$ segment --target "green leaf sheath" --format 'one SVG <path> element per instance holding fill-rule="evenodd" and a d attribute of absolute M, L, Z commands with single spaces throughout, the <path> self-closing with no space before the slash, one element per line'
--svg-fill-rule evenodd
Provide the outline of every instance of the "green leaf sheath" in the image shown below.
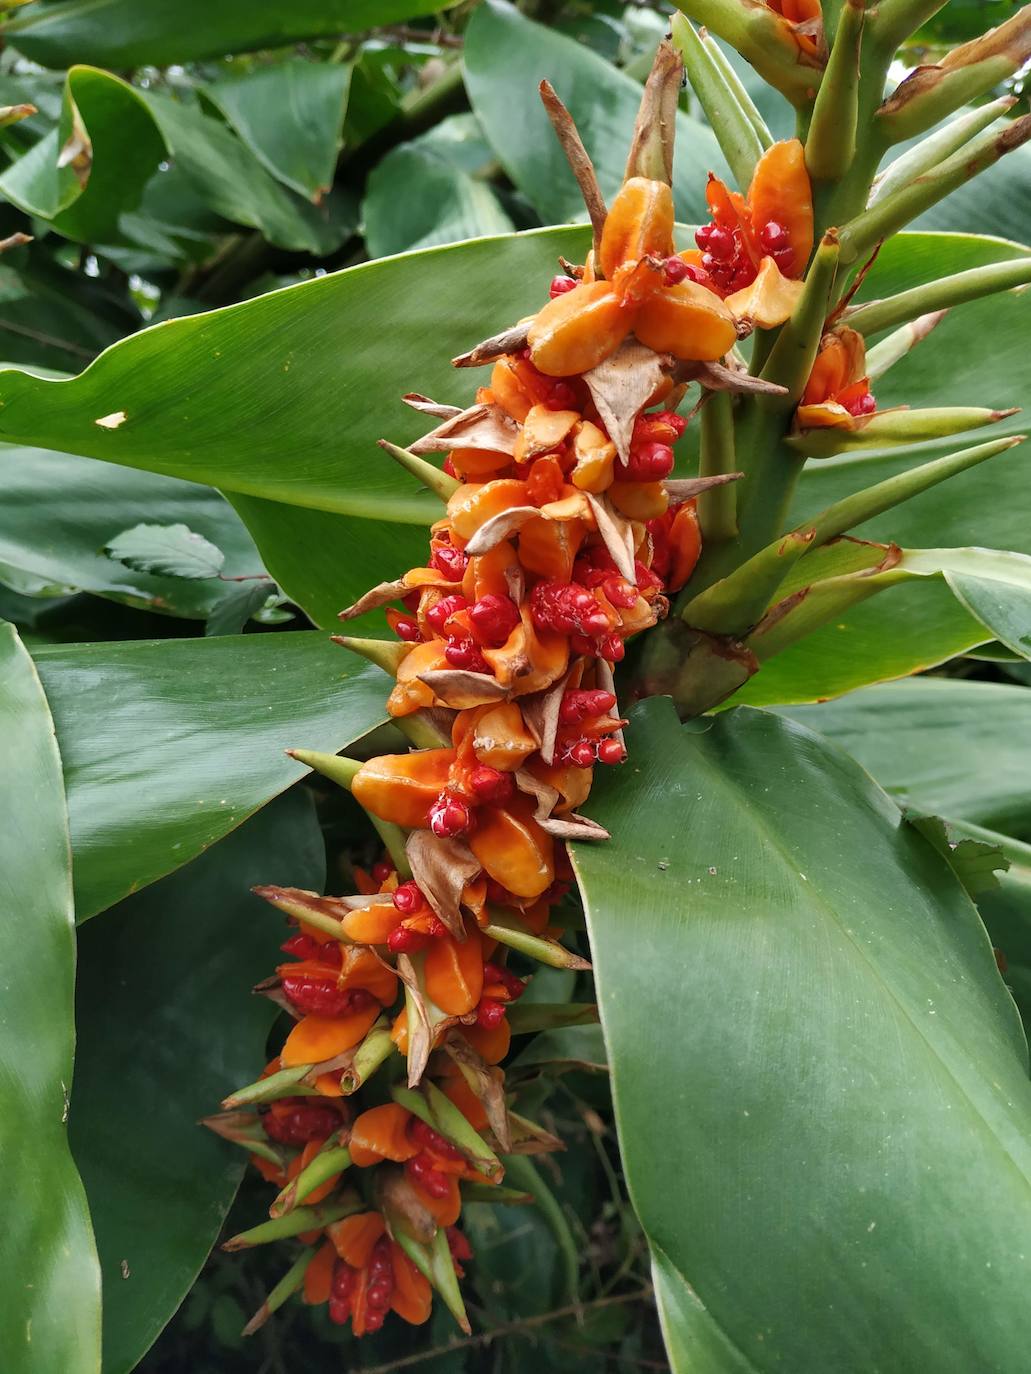
<path fill-rule="evenodd" d="M 764 713 L 736 712 L 690 728 L 679 727 L 669 702 L 654 699 L 633 711 L 634 753 L 618 779 L 601 780 L 592 796 L 593 813 L 619 837 L 619 846 L 577 847 L 574 860 L 586 902 L 626 1177 L 635 1208 L 654 1248 L 660 1298 L 676 1371 L 868 1370 L 1021 1371 L 1027 1353 L 1012 1314 L 1022 1301 L 1031 1255 L 1024 1242 L 1031 1222 L 1031 1095 L 1024 1038 L 976 913 L 951 869 L 857 765 L 817 736 Z M 799 1293 L 805 1293 L 805 1322 L 797 1320 Z"/>
<path fill-rule="evenodd" d="M 120 904 L 81 931 L 77 1015 L 80 1028 L 79 1063 L 72 1105 L 72 1143 L 95 1217 L 104 1284 L 104 1374 L 128 1374 L 170 1318 L 193 1283 L 223 1223 L 246 1164 L 246 1153 L 196 1125 L 235 1084 L 251 1080 L 262 1065 L 262 1044 L 277 1009 L 248 990 L 273 966 L 283 931 L 280 916 L 249 891 L 256 883 L 295 883 L 321 892 L 325 876 L 324 846 L 311 799 L 303 789 L 295 789 L 275 801 L 210 852 Z"/>
<path fill-rule="evenodd" d="M 60 762 L 47 702 L 33 664 L 12 626 L 0 622 L 0 748 L 10 803 L 0 835 L 0 889 L 4 918 L 0 925 L 3 1012 L 0 1018 L 0 1145 L 9 1200 L 0 1241 L 0 1334 L 4 1367 L 12 1374 L 100 1374 L 100 1276 L 85 1192 L 69 1151 L 66 1128 L 72 1082 L 74 1041 L 73 1000 L 75 961 L 69 838 Z"/>
<path fill-rule="evenodd" d="M 83 920 L 192 859 L 303 775 L 303 769 L 283 751 L 299 744 L 337 751 L 385 720 L 383 673 L 360 663 L 314 632 L 211 639 L 66 646 L 37 650 L 38 667 L 51 701 L 64 765 L 74 850 L 77 916 Z"/>

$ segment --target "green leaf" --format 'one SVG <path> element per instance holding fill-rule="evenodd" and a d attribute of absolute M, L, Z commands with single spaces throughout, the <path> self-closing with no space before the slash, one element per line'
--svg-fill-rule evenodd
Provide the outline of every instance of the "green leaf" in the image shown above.
<path fill-rule="evenodd" d="M 241 633 L 249 620 L 274 596 L 274 585 L 270 579 L 256 578 L 230 584 L 212 610 L 205 627 L 205 635 L 215 637 Z"/>
<path fill-rule="evenodd" d="M 507 1067 L 513 1071 L 540 1070 L 560 1072 L 576 1069 L 605 1072 L 608 1067 L 601 1027 L 597 1025 L 575 1025 L 546 1030 L 534 1037 L 529 1044 L 517 1054 Z"/>
<path fill-rule="evenodd" d="M 226 559 L 222 550 L 184 524 L 163 525 L 141 523 L 119 533 L 104 546 L 104 553 L 134 570 L 187 579 L 206 579 L 218 576 Z"/>
<path fill-rule="evenodd" d="M 940 817 L 916 814 L 906 811 L 904 816 L 945 858 L 969 895 L 976 900 L 984 893 L 999 888 L 999 870 L 1005 871 L 1009 864 L 1000 845 L 957 836 L 954 827 Z"/>
<path fill-rule="evenodd" d="M 786 714 L 826 736 L 855 757 L 890 794 L 908 808 L 1023 836 L 1031 834 L 1031 803 L 1026 782 L 1031 770 L 1031 694 L 1023 687 L 1008 684 L 921 677 L 913 681 L 881 684 L 824 704 L 794 706 Z"/>
<path fill-rule="evenodd" d="M 104 1283 L 104 1374 L 132 1370 L 189 1290 L 222 1225 L 246 1163 L 246 1154 L 197 1125 L 237 1083 L 251 1079 L 263 1061 L 264 1040 L 277 1009 L 249 989 L 273 967 L 282 930 L 278 916 L 249 891 L 257 883 L 294 883 L 321 892 L 325 875 L 324 846 L 309 793 L 294 788 L 226 838 L 216 849 L 119 905 L 81 932 L 78 994 L 79 1060 L 72 1106 L 72 1142 L 94 1215 Z"/>
<path fill-rule="evenodd" d="M 766 713 L 735 712 L 690 730 L 679 726 L 669 702 L 656 698 L 632 712 L 630 771 L 599 781 L 591 811 L 615 836 L 612 844 L 576 847 L 574 862 L 584 891 L 627 1185 L 655 1255 L 660 1303 L 674 1370 L 917 1370 L 962 1374 L 977 1367 L 1018 1370 L 1023 1362 L 1024 1240 L 1031 1218 L 1031 1098 L 1026 1045 L 977 914 L 948 866 L 853 761 L 805 730 Z"/>
<path fill-rule="evenodd" d="M 420 137 L 391 150 L 376 166 L 370 176 L 361 212 L 369 254 L 376 257 L 480 236 L 510 232 L 514 227 L 490 186 L 476 175 L 494 161 L 476 117 L 466 114 L 449 117 Z"/>
<path fill-rule="evenodd" d="M 1013 996 L 1023 1021 L 1026 1032 L 1031 1024 L 1031 846 L 993 831 L 957 823 L 952 827 L 960 833 L 967 833 L 983 843 L 998 846 L 1008 862 L 1008 869 L 1000 875 L 997 887 L 983 892 L 978 896 L 978 906 L 993 944 L 1001 955 L 1003 977 Z"/>
<path fill-rule="evenodd" d="M 280 182 L 317 204 L 332 185 L 342 137 L 351 73 L 350 66 L 329 62 L 314 62 L 296 58 L 258 67 L 243 75 L 225 78 L 204 87 L 205 94 L 219 109 L 260 163 Z"/>
<path fill-rule="evenodd" d="M 112 537 L 159 511 L 164 519 L 182 523 L 225 551 L 224 573 L 228 578 L 262 573 L 261 559 L 247 531 L 221 496 L 210 488 L 144 472 L 129 472 L 112 465 L 77 456 L 36 449 L 0 447 L 3 499 L 0 503 L 0 581 L 19 590 L 26 587 L 74 588 L 131 604 L 194 619 L 204 619 L 223 596 L 225 584 L 200 582 L 133 571 L 100 552 Z"/>
<path fill-rule="evenodd" d="M 9 1199 L 0 1241 L 0 1268 L 5 1297 L 0 1306 L 0 1332 L 6 1369 L 15 1374 L 54 1370 L 67 1374 L 97 1374 L 100 1360 L 100 1277 L 85 1193 L 69 1152 L 66 1131 L 74 1049 L 73 1006 L 75 964 L 70 855 L 60 761 L 46 699 L 31 661 L 12 626 L 0 624 L 0 753 L 4 759 L 5 821 L 0 834 L 0 884 L 6 918 L 0 925 L 0 964 L 5 970 L 0 1038 L 0 1144 Z"/>
<path fill-rule="evenodd" d="M 89 243 L 115 242 L 119 239 L 118 217 L 138 204 L 146 181 L 157 167 L 165 149 L 141 93 L 108 72 L 75 65 L 68 74 L 60 124 L 0 175 L 0 193 L 28 214 L 49 221 L 65 237 Z"/>
<path fill-rule="evenodd" d="M 221 0 L 214 6 L 204 0 L 150 0 L 143 8 L 132 0 L 64 0 L 59 4 L 36 4 L 4 29 L 9 43 L 34 61 L 49 67 L 65 67 L 74 61 L 87 60 L 114 67 L 159 66 L 280 46 L 304 39 L 352 33 L 435 12 L 448 6 L 440 0 L 303 0 L 285 7 L 279 0 Z"/>
<path fill-rule="evenodd" d="M 186 863 L 303 775 L 304 770 L 282 751 L 293 746 L 336 752 L 385 720 L 385 678 L 380 670 L 360 664 L 317 633 L 290 634 L 48 647 L 37 649 L 36 660 L 55 720 L 65 773 L 75 866 L 76 911 L 81 921 Z"/>
<path fill-rule="evenodd" d="M 540 79 L 548 78 L 575 120 L 595 167 L 603 196 L 610 201 L 622 183 L 630 138 L 643 90 L 639 84 L 581 44 L 523 16 L 505 0 L 488 0 L 475 11 L 467 29 L 464 53 L 467 89 L 473 108 L 506 173 L 547 224 L 586 217 L 581 195 L 536 92 Z M 710 128 L 682 112 L 678 114 L 673 186 L 678 219 L 695 223 L 708 218 L 704 195 L 708 169 L 721 172 L 726 165 Z"/>

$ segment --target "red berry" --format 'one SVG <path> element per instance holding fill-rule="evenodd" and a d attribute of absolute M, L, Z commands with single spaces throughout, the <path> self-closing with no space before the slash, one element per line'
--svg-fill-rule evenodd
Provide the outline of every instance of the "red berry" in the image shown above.
<path fill-rule="evenodd" d="M 668 444 L 657 442 L 646 442 L 632 446 L 629 462 L 626 466 L 626 471 L 634 480 L 649 481 L 661 480 L 669 476 L 673 469 L 675 461 L 673 450 Z"/>
<path fill-rule="evenodd" d="M 617 765 L 625 761 L 626 751 L 624 747 L 617 739 L 607 738 L 599 742 L 597 749 L 598 762 L 609 765 Z"/>
<path fill-rule="evenodd" d="M 462 580 L 468 564 L 468 557 L 462 550 L 448 545 L 441 545 L 434 550 L 431 560 L 432 566 L 450 582 L 457 582 Z"/>
<path fill-rule="evenodd" d="M 549 288 L 549 295 L 553 299 L 575 288 L 578 284 L 576 280 L 570 277 L 563 275 L 557 275 L 551 280 Z"/>
<path fill-rule="evenodd" d="M 431 1156 L 421 1153 L 406 1161 L 404 1168 L 412 1183 L 432 1197 L 440 1200 L 449 1196 L 451 1188 L 448 1176 L 434 1166 Z"/>
<path fill-rule="evenodd" d="M 300 1147 L 314 1140 L 327 1138 L 340 1124 L 341 1120 L 336 1111 L 327 1105 L 302 1098 L 289 1098 L 276 1104 L 276 1110 L 267 1112 L 262 1118 L 262 1125 L 267 1137 L 281 1144 Z"/>
<path fill-rule="evenodd" d="M 628 609 L 636 604 L 638 597 L 638 588 L 625 579 L 617 576 L 606 580 L 603 584 L 603 591 L 610 604 L 621 609 Z"/>
<path fill-rule="evenodd" d="M 279 947 L 283 952 L 304 960 L 315 958 L 321 946 L 309 935 L 299 933 L 292 936 Z"/>
<path fill-rule="evenodd" d="M 506 1007 L 504 1003 L 490 998 L 482 998 L 478 1005 L 476 1019 L 478 1025 L 486 1029 L 493 1029 L 499 1026 L 504 1019 Z"/>
<path fill-rule="evenodd" d="M 663 272 L 663 285 L 668 286 L 676 285 L 688 277 L 690 270 L 690 265 L 681 258 L 674 255 L 666 259 Z"/>
<path fill-rule="evenodd" d="M 394 630 L 400 640 L 407 642 L 419 642 L 422 637 L 421 630 L 416 620 L 408 618 L 397 618 L 394 623 Z"/>
<path fill-rule="evenodd" d="M 687 418 L 671 411 L 664 410 L 652 413 L 649 417 L 652 421 L 663 425 L 667 425 L 674 429 L 677 438 L 681 437 L 687 428 Z"/>
<path fill-rule="evenodd" d="M 595 761 L 595 754 L 594 747 L 588 739 L 583 738 L 567 746 L 563 752 L 562 759 L 573 766 L 584 769 L 592 767 Z"/>
<path fill-rule="evenodd" d="M 520 621 L 519 609 L 511 598 L 503 594 L 488 593 L 477 600 L 469 610 L 469 619 L 481 642 L 493 647 L 499 647 L 505 643 Z"/>
<path fill-rule="evenodd" d="M 490 962 L 484 965 L 484 982 L 488 984 L 501 983 L 505 988 L 510 1000 L 517 1000 L 525 990 L 526 985 L 524 981 L 502 966 Z"/>
<path fill-rule="evenodd" d="M 578 409 L 578 402 L 576 393 L 567 382 L 557 381 L 552 386 L 544 404 L 549 410 L 573 410 Z"/>
<path fill-rule="evenodd" d="M 600 644 L 598 650 L 599 656 L 611 662 L 620 662 L 625 655 L 625 646 L 621 638 L 617 635 L 610 635 Z"/>
<path fill-rule="evenodd" d="M 466 1236 L 455 1227 L 455 1225 L 447 1228 L 446 1232 L 448 1243 L 453 1259 L 457 1261 L 470 1261 L 473 1257 L 473 1251 Z"/>
<path fill-rule="evenodd" d="M 716 224 L 710 224 L 699 229 L 696 233 L 696 242 L 701 249 L 710 255 L 718 262 L 729 262 L 734 256 L 737 245 L 737 234 L 733 231 Z"/>
<path fill-rule="evenodd" d="M 394 953 L 413 953 L 425 947 L 429 937 L 425 934 L 400 924 L 387 936 L 387 945 L 389 950 Z"/>
<path fill-rule="evenodd" d="M 426 928 L 426 933 L 429 938 L 439 938 L 448 933 L 447 929 L 441 920 L 435 916 L 429 919 Z"/>
<path fill-rule="evenodd" d="M 443 597 L 432 605 L 426 613 L 426 620 L 433 630 L 441 634 L 445 633 L 445 627 L 449 618 L 458 612 L 467 608 L 469 604 L 465 597 L 458 594 L 451 594 Z"/>
<path fill-rule="evenodd" d="M 514 783 L 511 774 L 486 765 L 479 765 L 472 770 L 468 778 L 469 787 L 479 802 L 486 803 L 500 803 L 508 800 L 514 789 Z"/>
<path fill-rule="evenodd" d="M 845 407 L 848 412 L 855 417 L 859 417 L 872 414 L 876 411 L 876 400 L 869 391 L 847 403 Z"/>
<path fill-rule="evenodd" d="M 398 886 L 392 895 L 392 901 L 395 909 L 404 916 L 411 916 L 424 907 L 425 899 L 420 889 L 414 881 L 408 881 Z"/>
<path fill-rule="evenodd" d="M 338 1017 L 371 1005 L 376 999 L 364 988 L 340 989 L 334 980 L 315 979 L 303 976 L 295 977 L 287 975 L 282 978 L 281 985 L 283 993 L 292 1006 L 303 1014 L 325 1017 Z"/>
<path fill-rule="evenodd" d="M 444 649 L 444 656 L 449 665 L 455 669 L 478 673 L 490 673 L 490 667 L 474 640 L 469 637 L 454 636 L 447 639 Z"/>
<path fill-rule="evenodd" d="M 613 693 L 600 689 L 572 689 L 564 693 L 560 708 L 559 719 L 561 724 L 568 725 L 579 724 L 589 717 L 604 715 L 616 705 L 616 698 Z"/>
<path fill-rule="evenodd" d="M 392 864 L 386 861 L 379 861 L 371 868 L 371 876 L 377 883 L 382 883 L 388 880 L 394 873 L 394 869 Z"/>
<path fill-rule="evenodd" d="M 413 1117 L 408 1126 L 408 1134 L 411 1139 L 425 1149 L 432 1150 L 438 1157 L 458 1160 L 463 1158 L 462 1152 L 449 1141 L 418 1117 Z"/>
<path fill-rule="evenodd" d="M 762 226 L 759 233 L 759 240 L 762 247 L 771 254 L 786 247 L 790 248 L 790 237 L 786 228 L 778 222 L 771 220 Z"/>
<path fill-rule="evenodd" d="M 472 820 L 471 812 L 465 803 L 443 793 L 431 807 L 429 813 L 429 827 L 438 838 L 451 838 L 461 836 L 469 830 Z"/>

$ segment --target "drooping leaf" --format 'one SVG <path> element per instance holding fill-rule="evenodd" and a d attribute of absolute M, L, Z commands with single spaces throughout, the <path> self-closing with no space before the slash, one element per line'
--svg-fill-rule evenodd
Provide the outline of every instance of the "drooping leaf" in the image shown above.
<path fill-rule="evenodd" d="M 880 684 L 822 704 L 793 706 L 786 714 L 825 735 L 856 758 L 902 806 L 957 821 L 967 821 L 1018 836 L 1031 835 L 1031 803 L 1026 782 L 1031 766 L 1031 692 L 1016 685 L 922 677 L 915 681 Z"/>
<path fill-rule="evenodd" d="M 213 6 L 201 0 L 154 0 L 142 8 L 132 0 L 64 0 L 59 4 L 34 4 L 5 29 L 8 41 L 33 60 L 45 66 L 64 67 L 75 61 L 87 60 L 110 66 L 131 68 L 143 64 L 159 66 L 280 46 L 300 40 L 362 31 L 434 12 L 448 5 L 440 0 L 307 0 L 287 6 L 276 0 L 221 0 Z"/>
<path fill-rule="evenodd" d="M 81 933 L 77 1012 L 79 1031 L 78 1067 L 72 1105 L 72 1142 L 94 1215 L 104 1284 L 103 1374 L 125 1374 L 134 1367 L 189 1290 L 220 1229 L 245 1166 L 246 1154 L 197 1125 L 231 1089 L 254 1078 L 263 1063 L 264 1040 L 276 1008 L 248 990 L 274 966 L 282 921 L 249 890 L 257 883 L 291 883 L 321 892 L 325 876 L 324 846 L 309 793 L 293 788 L 208 852 L 141 893 L 129 897 Z"/>
<path fill-rule="evenodd" d="M 274 592 L 274 585 L 270 579 L 256 578 L 228 584 L 209 615 L 205 628 L 205 635 L 215 637 L 240 633 L 253 615 L 264 607 Z"/>
<path fill-rule="evenodd" d="M 0 624 L 0 751 L 4 761 L 5 819 L 0 836 L 0 882 L 5 918 L 0 924 L 3 1011 L 0 1017 L 0 1149 L 11 1199 L 0 1238 L 0 1268 L 5 1296 L 0 1306 L 0 1331 L 5 1367 L 13 1374 L 34 1374 L 45 1369 L 70 1374 L 98 1374 L 100 1359 L 100 1278 L 86 1197 L 68 1147 L 66 1128 L 74 1049 L 73 999 L 75 960 L 70 855 L 61 766 L 45 696 L 29 656 L 11 625 Z"/>
<path fill-rule="evenodd" d="M 186 579 L 206 579 L 217 577 L 225 562 L 225 552 L 183 523 L 168 525 L 140 523 L 119 533 L 104 546 L 104 553 L 133 570 Z"/>
<path fill-rule="evenodd" d="M 1024 1307 L 1023 1238 L 1031 1221 L 1031 1101 L 1026 1044 L 975 910 L 948 866 L 854 762 L 809 732 L 766 713 L 735 712 L 690 730 L 678 726 L 669 702 L 654 699 L 632 712 L 630 769 L 597 785 L 591 807 L 616 838 L 610 845 L 578 846 L 574 859 L 584 893 L 627 1181 L 636 1210 L 653 1246 L 659 1295 L 674 1370 L 833 1369 L 837 1371 L 1019 1369 L 1025 1355 L 1017 1315 Z"/>
<path fill-rule="evenodd" d="M 536 92 L 539 81 L 547 77 L 572 114 L 596 169 L 601 192 L 609 202 L 622 183 L 630 137 L 642 93 L 640 84 L 580 43 L 524 16 L 505 0 L 487 0 L 475 12 L 466 32 L 465 55 L 466 85 L 472 105 L 505 171 L 547 224 L 586 218 L 582 198 Z M 678 219 L 694 224 L 708 218 L 704 195 L 708 170 L 724 172 L 726 165 L 711 129 L 689 115 L 678 113 L 673 189 Z"/>
<path fill-rule="evenodd" d="M 205 92 L 266 170 L 297 193 L 317 202 L 332 184 L 340 146 L 352 68 L 344 64 L 290 59 L 253 69 L 242 76 L 225 78 L 205 87 Z"/>
<path fill-rule="evenodd" d="M 186 863 L 303 775 L 304 770 L 282 751 L 294 747 L 335 752 L 384 721 L 384 675 L 312 633 L 292 634 L 48 647 L 37 649 L 36 660 L 54 715 L 65 774 L 75 867 L 76 912 L 81 921 Z"/>
<path fill-rule="evenodd" d="M 138 205 L 145 182 L 157 167 L 165 149 L 141 93 L 108 72 L 85 66 L 74 66 L 68 74 L 61 119 L 55 128 L 0 175 L 0 193 L 27 213 L 51 222 L 63 236 L 89 243 L 117 242 L 119 238 L 118 220 L 121 213 Z"/>
<path fill-rule="evenodd" d="M 418 138 L 393 149 L 377 165 L 370 176 L 362 208 L 366 242 L 371 256 L 381 256 L 486 235 L 507 233 L 515 227 L 489 185 L 475 174 L 494 159 L 474 115 L 454 115 Z"/>
<path fill-rule="evenodd" d="M 109 464 L 63 453 L 0 446 L 0 580 L 17 589 L 30 587 L 72 588 L 188 618 L 204 619 L 223 594 L 225 585 L 134 571 L 102 553 L 104 546 L 115 536 L 160 511 L 162 520 L 184 525 L 225 552 L 224 574 L 228 577 L 260 575 L 262 562 L 254 543 L 225 500 L 210 488 L 142 471 L 129 472 Z"/>

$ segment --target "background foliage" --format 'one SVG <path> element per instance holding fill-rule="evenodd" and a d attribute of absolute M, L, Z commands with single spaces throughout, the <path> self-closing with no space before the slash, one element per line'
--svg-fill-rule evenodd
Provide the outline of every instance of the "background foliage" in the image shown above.
<path fill-rule="evenodd" d="M 29 967 L 47 999 L 13 1003 L 4 1020 L 35 1045 L 31 1077 L 2 1031 L 5 1106 L 51 1169 L 39 1233 L 6 1228 L 0 1262 L 16 1273 L 32 1253 L 40 1341 L 69 1374 L 97 1371 L 97 1277 L 72 1158 L 86 1188 L 104 1289 L 104 1374 L 177 1370 L 398 1369 L 413 1355 L 430 1374 L 554 1368 L 666 1369 L 646 1250 L 620 1169 L 601 1032 L 582 1026 L 519 1040 L 512 1070 L 535 1114 L 570 1146 L 518 1181 L 542 1200 L 540 1209 L 470 1209 L 473 1342 L 425 1357 L 451 1340 L 450 1318 L 438 1312 L 429 1332 L 390 1328 L 359 1348 L 321 1317 L 290 1307 L 248 1347 L 237 1333 L 277 1274 L 261 1253 L 204 1261 L 223 1223 L 240 1231 L 262 1205 L 232 1154 L 192 1122 L 259 1065 L 271 1010 L 245 993 L 273 958 L 279 924 L 248 892 L 254 881 L 336 886 L 373 841 L 355 807 L 302 777 L 284 745 L 338 751 L 382 726 L 382 677 L 348 662 L 320 633 L 366 585 L 408 566 L 433 507 L 377 457 L 376 437 L 407 441 L 419 427 L 397 404 L 406 389 L 463 401 L 478 379 L 453 375 L 447 358 L 537 304 L 557 255 L 583 253 L 582 210 L 534 92 L 549 75 L 577 119 L 608 195 L 619 183 L 642 78 L 667 21 L 663 8 L 579 0 L 485 0 L 444 9 L 410 0 L 131 4 L 131 0 L 37 0 L 10 8 L 0 66 L 0 104 L 36 107 L 0 132 L 0 236 L 24 235 L 0 259 L 0 360 L 23 371 L 0 376 L 0 603 L 5 677 L 15 708 L 2 716 L 21 816 L 55 857 L 45 893 L 24 866 L 16 827 L 0 870 L 30 935 L 9 935 L 8 965 Z M 767 666 L 735 699 L 784 712 L 749 724 L 755 755 L 719 733 L 679 738 L 686 770 L 707 777 L 707 808 L 678 795 L 669 821 L 710 835 L 714 858 L 684 880 L 712 879 L 684 956 L 686 999 L 748 998 L 739 932 L 704 917 L 725 908 L 719 853 L 755 832 L 790 854 L 792 834 L 768 840 L 769 817 L 734 811 L 732 778 L 805 755 L 821 778 L 798 825 L 835 813 L 819 787 L 866 796 L 870 783 L 808 729 L 836 740 L 904 806 L 1000 846 L 1012 865 L 977 901 L 1023 1011 L 1031 1002 L 1031 804 L 1027 790 L 1028 671 L 940 586 L 909 586 L 863 605 Z M 986 1021 L 1013 1096 L 1027 1093 L 1025 1052 L 972 906 L 953 874 L 886 810 L 880 833 L 851 837 L 857 859 L 883 845 L 868 917 L 879 958 L 842 964 L 824 984 L 809 1035 L 839 1035 L 856 1090 L 841 1130 L 858 1130 L 874 1109 L 861 1093 L 868 1060 L 897 1052 L 889 1019 L 842 1028 L 833 1017 L 860 978 L 919 1022 L 927 979 L 950 986 L 967 954 L 979 976 L 933 1034 L 906 1041 L 934 1081 L 967 1082 Z M 699 1020 L 689 1059 L 637 1015 L 607 1025 L 613 1045 L 629 1035 L 652 1071 L 614 1089 L 656 1114 L 673 1068 L 686 1076 L 670 1127 L 696 1167 L 673 1182 L 662 1157 L 626 1170 L 638 1213 L 660 1245 L 671 1189 L 692 1214 L 732 1189 L 736 1164 L 701 1111 L 730 1049 Z M 879 260 L 865 294 L 883 296 L 950 271 L 1021 255 L 1031 201 L 1031 153 L 1026 147 L 931 211 Z M 914 547 L 977 546 L 1031 552 L 1020 448 L 861 531 Z M 970 403 L 1003 407 L 1031 399 L 1025 302 L 1006 295 L 969 306 L 941 325 L 935 343 L 961 362 Z M 740 1200 L 739 1249 L 717 1257 L 660 1249 L 659 1296 L 703 1354 L 714 1336 L 677 1275 L 699 1259 L 728 1292 L 738 1265 L 769 1273 L 761 1306 L 721 1324 L 776 1322 L 790 1241 L 752 1192 Z M 850 1271 L 856 1318 L 874 1302 L 879 1322 L 912 1321 L 961 1368 L 977 1368 L 963 1311 L 892 1309 L 914 1237 L 868 1230 L 881 1293 Z M 598 978 L 632 965 L 638 931 L 619 931 L 620 854 L 601 849 L 579 858 L 592 931 L 613 924 Z M 654 765 L 652 780 L 607 789 L 629 846 L 670 794 L 653 702 L 635 723 L 635 748 Z M 727 169 L 698 105 L 684 95 L 676 172 L 677 218 L 689 225 L 702 213 L 705 172 Z M 799 518 L 909 461 L 888 451 L 815 464 L 802 483 Z M 929 953 L 887 917 L 915 905 L 898 849 L 919 851 L 949 927 Z M 877 390 L 882 403 L 948 404 L 955 380 L 918 349 Z M 913 63 L 1010 15 L 1013 5 L 951 2 L 918 38 Z M 809 939 L 788 928 L 761 960 L 773 1019 Z M 547 1002 L 590 1000 L 583 977 L 547 969 L 528 995 Z M 969 1223 L 999 1239 L 1023 1202 L 989 1186 L 993 1212 Z M 653 877 L 644 936 L 665 939 L 671 877 Z M 763 1121 L 765 1088 L 791 1077 L 790 1055 L 739 1087 Z M 928 1116 L 946 1170 L 966 1189 L 961 1140 Z M 790 132 L 786 105 L 740 69 L 775 134 Z M 832 884 L 816 907 L 832 943 L 845 896 Z M 1004 1108 L 993 1097 L 975 1112 L 1013 1150 Z M 805 1259 L 817 1287 L 842 1259 L 833 1244 Z M 69 1158 L 54 1111 L 64 1111 L 78 1026 Z M 0 1320 L 14 1371 L 30 1370 L 31 1351 Z M 74 1023 L 71 881 L 80 931 Z M 779 1037 L 741 1015 L 740 1036 Z M 3 1138 L 17 1192 L 19 1149 Z M 922 964 L 911 983 L 885 972 Z M 626 995 L 648 1000 L 647 976 Z M 74 1282 L 55 1257 L 74 1255 Z M 701 1295 L 719 1313 L 727 1294 Z"/>

